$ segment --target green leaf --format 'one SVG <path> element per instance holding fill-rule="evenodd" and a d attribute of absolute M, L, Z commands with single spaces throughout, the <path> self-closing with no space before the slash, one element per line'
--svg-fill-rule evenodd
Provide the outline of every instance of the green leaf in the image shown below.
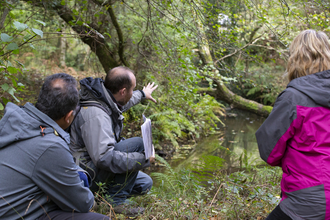
<path fill-rule="evenodd" d="M 65 5 L 65 0 L 62 0 L 61 3 L 61 5 Z"/>
<path fill-rule="evenodd" d="M 111 35 L 110 34 L 106 32 L 106 33 L 103 34 L 110 36 L 108 37 L 111 38 Z"/>
<path fill-rule="evenodd" d="M 7 34 L 5 33 L 1 33 L 1 40 L 4 42 L 8 42 L 12 41 L 13 38 Z"/>
<path fill-rule="evenodd" d="M 7 92 L 18 102 L 21 102 L 15 97 L 14 93 L 17 91 L 12 87 L 11 86 Z"/>
<path fill-rule="evenodd" d="M 34 20 L 40 23 L 44 26 L 46 26 L 46 23 L 42 21 L 38 20 Z"/>
<path fill-rule="evenodd" d="M 19 54 L 19 49 L 15 49 L 17 50 L 13 50 L 13 54 Z"/>
<path fill-rule="evenodd" d="M 17 21 L 16 21 L 13 23 L 16 28 L 18 31 L 22 31 L 28 28 L 29 27 L 25 24 L 21 23 Z"/>
<path fill-rule="evenodd" d="M 13 78 L 11 79 L 14 87 L 16 88 L 17 86 L 17 81 Z"/>
<path fill-rule="evenodd" d="M 79 20 L 80 21 L 77 21 L 78 26 L 79 25 L 83 25 L 83 22 Z"/>
<path fill-rule="evenodd" d="M 1 104 L 3 103 L 0 103 L 0 110 L 3 110 L 4 108 L 5 107 Z"/>
<path fill-rule="evenodd" d="M 15 50 L 19 49 L 18 45 L 15 43 L 10 43 L 7 47 L 8 50 Z"/>
<path fill-rule="evenodd" d="M 42 39 L 43 35 L 43 31 L 42 31 L 38 29 L 32 28 L 32 31 L 36 34 L 40 36 Z"/>
<path fill-rule="evenodd" d="M 6 83 L 2 85 L 1 84 L 1 88 L 5 91 L 6 91 L 10 88 L 8 84 Z"/>
<path fill-rule="evenodd" d="M 26 41 L 32 37 L 34 35 L 28 34 L 26 34 L 23 39 L 25 40 L 23 41 Z"/>
<path fill-rule="evenodd" d="M 16 84 L 20 87 L 24 87 L 24 84 L 20 83 Z"/>
<path fill-rule="evenodd" d="M 17 60 L 15 60 L 16 62 L 24 68 L 25 68 L 25 65 L 19 61 Z"/>
<path fill-rule="evenodd" d="M 11 66 L 9 67 L 7 67 L 8 72 L 12 74 L 16 74 L 19 69 Z"/>

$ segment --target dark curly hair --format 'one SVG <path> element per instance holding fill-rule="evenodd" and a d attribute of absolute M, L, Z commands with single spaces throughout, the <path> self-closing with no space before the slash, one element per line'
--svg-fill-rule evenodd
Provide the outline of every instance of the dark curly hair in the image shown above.
<path fill-rule="evenodd" d="M 78 103 L 79 97 L 77 87 L 77 81 L 71 76 L 65 73 L 57 73 L 46 78 L 44 83 L 39 94 L 37 102 L 35 105 L 37 109 L 44 113 L 54 120 L 58 120 L 65 116 L 66 114 L 75 109 Z"/>

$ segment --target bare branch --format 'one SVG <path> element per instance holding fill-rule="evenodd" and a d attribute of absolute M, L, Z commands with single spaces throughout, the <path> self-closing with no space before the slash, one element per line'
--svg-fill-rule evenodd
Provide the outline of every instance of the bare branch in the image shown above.
<path fill-rule="evenodd" d="M 124 39 L 122 31 L 113 10 L 112 3 L 110 2 L 103 2 L 99 0 L 93 0 L 94 3 L 105 7 L 108 13 L 115 28 L 117 33 L 119 43 L 118 44 L 118 54 L 122 63 L 126 66 L 130 66 L 124 57 Z"/>
<path fill-rule="evenodd" d="M 23 43 L 18 46 L 19 47 L 21 47 L 26 44 L 30 42 L 32 42 L 30 41 L 38 35 L 36 34 L 30 38 Z M 1 57 L 2 57 L 13 52 L 14 51 L 9 51 L 0 56 Z"/>
<path fill-rule="evenodd" d="M 119 55 L 120 59 L 125 66 L 129 66 L 127 62 L 124 57 L 124 41 L 122 32 L 120 27 L 117 21 L 117 19 L 115 15 L 111 4 L 110 4 L 107 10 L 111 18 L 111 20 L 117 32 L 119 43 L 118 53 Z"/>
<path fill-rule="evenodd" d="M 257 42 L 260 38 L 259 36 L 258 38 L 257 38 L 251 43 L 247 44 L 239 49 L 237 49 L 232 53 L 225 56 L 219 59 L 214 62 L 214 65 L 217 65 L 215 64 L 227 58 L 236 54 L 236 53 L 241 51 L 247 47 L 252 45 Z"/>

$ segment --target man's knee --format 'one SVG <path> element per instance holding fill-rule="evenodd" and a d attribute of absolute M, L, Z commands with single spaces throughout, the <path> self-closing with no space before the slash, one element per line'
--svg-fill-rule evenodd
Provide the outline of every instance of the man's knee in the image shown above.
<path fill-rule="evenodd" d="M 115 150 L 126 152 L 140 152 L 140 153 L 144 151 L 144 148 L 143 139 L 139 137 L 131 137 L 133 138 L 126 139 L 115 144 Z"/>
<path fill-rule="evenodd" d="M 149 192 L 150 191 L 153 185 L 153 181 L 151 177 L 149 175 L 146 182 L 146 187 L 145 185 L 146 190 L 144 191 Z"/>
<path fill-rule="evenodd" d="M 144 147 L 143 140 L 141 137 L 132 137 L 134 138 L 130 138 L 133 140 L 134 140 L 134 141 L 138 147 L 139 151 L 137 152 L 143 152 L 144 151 Z"/>
<path fill-rule="evenodd" d="M 141 185 L 142 191 L 141 189 L 141 194 L 144 194 L 150 191 L 153 185 L 153 181 L 151 177 L 150 176 L 145 174 L 142 180 L 141 181 Z"/>

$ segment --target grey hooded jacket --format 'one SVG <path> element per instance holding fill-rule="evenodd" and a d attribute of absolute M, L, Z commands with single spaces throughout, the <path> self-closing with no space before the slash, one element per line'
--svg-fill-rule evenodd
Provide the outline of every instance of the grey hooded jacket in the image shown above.
<path fill-rule="evenodd" d="M 6 107 L 4 115 L 0 122 L 0 219 L 36 219 L 46 212 L 48 212 L 59 209 L 65 211 L 71 212 L 74 210 L 78 212 L 88 212 L 92 206 L 95 198 L 88 188 L 84 187 L 82 182 L 79 177 L 76 164 L 74 162 L 68 146 L 70 139 L 69 134 L 64 131 L 57 123 L 34 107 L 31 103 L 27 103 L 24 107 L 19 107 L 12 103 L 8 103 Z"/>
<path fill-rule="evenodd" d="M 108 91 L 105 87 L 101 79 L 86 78 L 89 80 L 86 86 L 81 83 L 80 100 L 82 102 L 96 102 L 102 105 L 107 111 L 107 113 L 99 107 L 82 107 L 71 126 L 71 139 L 70 148 L 73 153 L 80 151 L 84 151 L 80 159 L 87 163 L 92 160 L 97 168 L 115 174 L 141 170 L 143 168 L 150 165 L 149 161 L 145 159 L 145 154 L 136 152 L 128 153 L 114 150 L 114 146 L 120 139 L 120 135 L 122 131 L 124 117 L 122 113 L 140 102 L 144 97 L 143 92 L 138 90 L 133 92 L 132 97 L 126 105 L 122 107 L 122 110 L 119 109 L 116 103 L 114 103 Z M 94 96 L 101 95 L 104 101 Z"/>

